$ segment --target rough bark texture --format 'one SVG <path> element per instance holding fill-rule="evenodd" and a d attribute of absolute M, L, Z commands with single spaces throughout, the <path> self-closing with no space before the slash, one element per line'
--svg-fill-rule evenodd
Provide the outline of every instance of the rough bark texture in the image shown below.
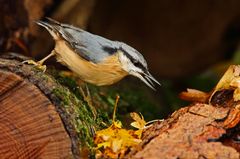
<path fill-rule="evenodd" d="M 26 58 L 15 54 L 9 54 L 6 59 L 0 58 L 0 124 L 1 128 L 0 137 L 0 154 L 5 157 L 28 158 L 35 157 L 50 158 L 79 157 L 89 155 L 89 150 L 84 153 L 83 148 L 84 142 L 89 142 L 88 139 L 92 138 L 91 132 L 91 128 L 97 125 L 97 119 L 87 113 L 93 113 L 85 110 L 83 105 L 79 106 L 79 102 L 71 92 L 59 84 L 50 76 L 36 69 L 32 66 L 23 64 L 20 61 Z M 191 158 L 226 158 L 235 159 L 239 158 L 240 147 L 239 140 L 240 124 L 240 111 L 239 102 L 232 101 L 232 95 L 233 91 L 227 91 L 223 90 L 212 97 L 212 101 L 213 105 L 198 103 L 192 105 L 181 109 L 172 114 L 167 120 L 155 124 L 144 132 L 143 137 L 143 142 L 136 148 L 131 150 L 126 157 L 131 158 Z M 57 90 L 62 90 L 63 94 L 59 94 Z"/>
<path fill-rule="evenodd" d="M 208 93 L 199 91 L 200 90 L 189 89 L 185 92 L 181 93 L 180 98 L 193 102 L 193 104 L 187 107 L 181 109 L 175 112 L 166 120 L 160 123 L 154 125 L 144 132 L 143 143 L 136 149 L 131 151 L 128 157 L 135 158 L 188 158 L 195 159 L 203 158 L 236 159 L 240 158 L 240 97 L 239 89 L 240 65 L 231 65 L 229 67 L 213 90 Z"/>
<path fill-rule="evenodd" d="M 160 123 L 157 123 L 147 130 L 144 134 L 144 139 L 142 144 L 138 148 L 131 151 L 128 155 L 129 158 L 142 158 L 151 159 L 164 158 L 162 159 L 179 158 L 192 159 L 217 158 L 221 159 L 225 158 L 232 159 L 238 159 L 240 156 L 240 146 L 239 142 L 240 128 L 239 119 L 240 121 L 240 112 L 239 108 L 223 107 L 218 106 L 218 107 L 206 104 L 202 104 L 194 104 L 191 106 L 183 108 L 179 110 L 174 113 L 166 120 Z"/>
<path fill-rule="evenodd" d="M 72 104 L 77 100 L 70 91 L 59 84 L 50 76 L 38 70 L 32 66 L 23 64 L 19 62 L 26 58 L 15 54 L 7 55 L 7 59 L 0 59 L 0 84 L 0 96 L 1 115 L 2 117 L 0 122 L 2 127 L 0 135 L 1 141 L 0 145 L 1 149 L 1 156 L 12 157 L 27 157 L 34 156 L 45 158 L 68 158 L 72 156 L 78 157 L 80 156 L 81 142 L 81 138 L 82 136 L 77 133 L 81 133 L 81 130 L 75 130 L 78 128 L 77 124 L 79 124 L 75 119 L 76 113 L 75 106 L 79 106 L 76 104 Z M 73 97 L 72 101 L 66 101 L 68 97 Z M 82 123 L 81 127 L 88 125 L 86 124 Z M 83 136 L 86 140 L 88 136 Z M 61 94 L 60 90 L 65 93 Z M 87 118 L 87 113 L 84 114 Z M 87 133 L 84 135 L 90 135 Z"/>

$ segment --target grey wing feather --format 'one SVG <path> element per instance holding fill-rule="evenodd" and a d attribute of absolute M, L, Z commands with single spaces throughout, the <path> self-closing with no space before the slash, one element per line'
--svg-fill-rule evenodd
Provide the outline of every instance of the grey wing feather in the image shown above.
<path fill-rule="evenodd" d="M 103 50 L 105 49 L 102 48 L 107 47 L 116 47 L 118 46 L 113 46 L 114 44 L 114 42 L 104 38 L 97 35 L 92 34 L 83 30 L 77 29 L 78 28 L 75 29 L 71 27 L 64 25 L 60 32 L 65 35 L 64 38 L 71 44 L 73 49 L 81 56 L 87 60 L 97 63 L 100 62 L 110 55 L 109 54 L 109 53 Z"/>
<path fill-rule="evenodd" d="M 46 28 L 51 34 L 53 36 L 57 34 L 59 35 L 67 41 L 75 52 L 77 53 L 83 58 L 89 61 L 96 63 L 103 61 L 107 56 L 108 58 L 110 54 L 114 54 L 116 52 L 107 50 L 109 51 L 104 50 L 104 48 L 109 48 L 112 50 L 118 50 L 120 47 L 120 43 L 116 41 L 112 41 L 97 35 L 95 35 L 83 30 L 70 25 L 64 24 L 62 24 L 50 18 L 46 18 L 46 21 L 37 21 L 36 23 Z"/>
<path fill-rule="evenodd" d="M 110 55 L 109 54 L 109 53 L 103 50 L 105 49 L 102 48 L 107 47 L 114 48 L 118 48 L 118 46 L 116 42 L 107 39 L 90 33 L 81 29 L 69 25 L 63 24 L 61 24 L 61 26 L 59 29 L 59 31 L 65 40 L 67 40 L 72 47 L 75 51 L 77 53 L 82 57 L 87 60 L 96 63 L 100 62 Z"/>

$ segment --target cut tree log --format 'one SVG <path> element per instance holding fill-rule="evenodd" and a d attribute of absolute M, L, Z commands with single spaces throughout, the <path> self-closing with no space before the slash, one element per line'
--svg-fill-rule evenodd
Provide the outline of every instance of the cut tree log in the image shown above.
<path fill-rule="evenodd" d="M 16 74 L 4 71 L 0 71 L 0 118 L 1 122 L 0 137 L 1 144 L 0 145 L 0 150 L 1 158 L 37 158 L 41 156 L 43 158 L 57 158 L 69 156 L 71 153 L 71 142 L 66 131 L 65 130 L 61 120 L 53 105 L 42 93 L 36 86 L 27 82 L 22 78 Z"/>
<path fill-rule="evenodd" d="M 38 81 L 38 77 L 33 77 L 34 73 L 26 65 L 25 67 L 17 61 L 0 59 L 0 66 L 1 67 L 0 74 L 0 127 L 1 125 L 0 134 L 0 154 L 1 158 L 65 158 L 73 155 L 71 148 L 71 140 L 55 107 L 51 101 L 46 96 L 37 85 L 33 84 L 33 80 L 38 83 L 38 85 L 44 84 L 43 81 Z M 26 79 L 27 76 L 33 79 Z M 41 87 L 46 90 L 46 88 Z"/>
<path fill-rule="evenodd" d="M 14 54 L 9 54 L 4 58 L 0 58 L 0 127 L 0 154 L 1 158 L 79 158 L 86 154 L 84 152 L 86 145 L 91 148 L 91 143 L 93 139 L 92 128 L 93 126 L 97 127 L 99 119 L 95 122 L 96 119 L 85 102 L 79 99 L 65 87 L 60 84 L 50 75 L 48 75 L 30 65 L 22 64 L 20 61 L 26 60 L 26 57 Z"/>
<path fill-rule="evenodd" d="M 92 128 L 99 129 L 96 117 L 84 103 L 80 100 L 65 87 L 59 84 L 52 76 L 42 72 L 29 65 L 22 64 L 20 61 L 27 59 L 19 55 L 9 54 L 4 58 L 0 58 L 0 154 L 1 158 L 74 158 L 89 157 L 89 150 L 85 153 L 84 145 L 89 145 L 93 137 Z M 187 107 L 181 109 L 172 114 L 169 118 L 162 122 L 158 122 L 146 130 L 143 135 L 143 141 L 137 148 L 132 148 L 126 156 L 126 158 L 192 158 L 226 158 L 235 159 L 239 158 L 240 146 L 239 142 L 240 130 L 240 110 L 239 101 L 233 101 L 233 90 L 226 90 L 216 90 L 214 95 L 211 98 L 211 104 L 205 103 L 195 103 Z"/>

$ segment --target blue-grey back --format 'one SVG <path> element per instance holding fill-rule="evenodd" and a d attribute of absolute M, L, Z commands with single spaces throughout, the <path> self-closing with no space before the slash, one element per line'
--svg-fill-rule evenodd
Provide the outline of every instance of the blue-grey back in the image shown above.
<path fill-rule="evenodd" d="M 62 24 L 60 28 L 59 27 L 59 31 L 65 40 L 67 40 L 72 47 L 79 55 L 85 59 L 96 63 L 100 62 L 110 55 L 114 53 L 115 52 L 107 51 L 106 48 L 119 49 L 119 47 L 120 47 L 118 42 L 112 41 L 102 37 L 88 32 L 70 25 Z"/>
<path fill-rule="evenodd" d="M 63 24 L 50 18 L 45 18 L 48 20 L 46 21 L 39 21 L 36 23 L 46 28 L 50 33 L 54 32 L 58 34 L 68 42 L 72 49 L 82 57 L 87 60 L 96 63 L 98 63 L 102 61 L 110 55 L 116 54 L 118 50 L 122 51 L 132 62 L 134 64 L 139 66 L 140 64 L 142 68 L 148 69 L 147 68 L 147 64 L 143 56 L 136 50 L 130 46 L 122 42 L 117 41 L 113 41 L 102 37 L 88 32 L 76 27 L 67 24 Z"/>

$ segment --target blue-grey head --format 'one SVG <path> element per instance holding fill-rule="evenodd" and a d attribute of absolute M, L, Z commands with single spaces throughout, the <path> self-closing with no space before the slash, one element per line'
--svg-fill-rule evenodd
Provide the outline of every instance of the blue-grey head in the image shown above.
<path fill-rule="evenodd" d="M 138 78 L 146 84 L 146 85 L 155 90 L 154 85 L 154 83 L 161 85 L 160 84 L 149 72 L 148 68 L 147 63 L 142 54 L 137 51 L 137 50 L 126 44 L 121 42 L 116 42 L 116 46 L 117 44 L 119 47 L 120 52 L 119 55 L 119 59 L 122 65 L 123 69 L 129 73 L 129 74 Z"/>

